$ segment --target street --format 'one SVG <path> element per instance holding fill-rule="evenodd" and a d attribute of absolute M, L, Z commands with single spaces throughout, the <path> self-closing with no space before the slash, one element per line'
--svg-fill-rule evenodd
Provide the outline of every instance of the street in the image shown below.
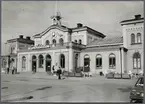
<path fill-rule="evenodd" d="M 56 76 L 49 77 L 42 75 L 46 78 L 41 78 L 40 76 L 37 78 L 31 76 L 37 76 L 33 74 L 29 74 L 28 76 L 22 77 L 21 74 L 17 75 L 13 75 L 1 74 L 1 79 L 2 77 L 1 84 L 2 84 L 1 89 L 1 99 L 2 101 L 6 101 L 13 102 L 11 101 L 24 102 L 128 102 L 130 101 L 129 96 L 130 91 L 136 81 L 136 79 L 106 79 L 105 77 L 99 76 L 100 75 L 90 78 L 68 78 L 60 80 L 58 80 Z"/>

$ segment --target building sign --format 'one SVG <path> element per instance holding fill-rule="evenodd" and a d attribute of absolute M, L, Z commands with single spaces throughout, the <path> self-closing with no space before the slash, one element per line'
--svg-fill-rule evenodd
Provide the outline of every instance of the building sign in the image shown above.
<path fill-rule="evenodd" d="M 37 44 L 39 45 L 29 47 L 28 49 L 30 50 L 39 49 L 46 48 L 50 48 L 50 45 L 47 45 L 45 46 L 41 44 Z"/>

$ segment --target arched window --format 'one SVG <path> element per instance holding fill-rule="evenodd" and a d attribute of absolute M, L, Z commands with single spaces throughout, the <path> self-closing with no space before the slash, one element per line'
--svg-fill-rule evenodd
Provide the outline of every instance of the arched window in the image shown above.
<path fill-rule="evenodd" d="M 116 64 L 116 59 L 114 54 L 112 52 L 109 56 L 109 68 L 115 68 Z"/>
<path fill-rule="evenodd" d="M 100 54 L 96 56 L 96 68 L 102 68 L 102 56 Z"/>
<path fill-rule="evenodd" d="M 87 53 L 84 57 L 84 72 L 89 72 L 90 70 L 90 58 L 88 54 Z"/>
<path fill-rule="evenodd" d="M 32 57 L 32 61 L 36 61 L 37 59 L 37 58 L 34 54 Z"/>
<path fill-rule="evenodd" d="M 43 68 L 43 55 L 39 55 L 39 68 Z"/>
<path fill-rule="evenodd" d="M 62 53 L 60 56 L 60 66 L 63 68 L 65 68 L 65 57 Z"/>
<path fill-rule="evenodd" d="M 11 47 L 10 53 L 13 54 L 15 50 L 15 47 Z"/>
<path fill-rule="evenodd" d="M 75 43 L 77 43 L 77 40 L 75 40 Z"/>
<path fill-rule="evenodd" d="M 141 33 L 137 33 L 137 43 L 141 43 Z"/>
<path fill-rule="evenodd" d="M 131 36 L 131 44 L 135 43 L 135 34 L 132 33 Z"/>
<path fill-rule="evenodd" d="M 49 45 L 50 44 L 49 40 L 46 40 L 45 45 Z"/>
<path fill-rule="evenodd" d="M 79 44 L 82 44 L 82 40 L 80 38 L 79 40 Z"/>
<path fill-rule="evenodd" d="M 59 40 L 60 45 L 63 45 L 64 43 L 63 39 L 61 37 Z"/>
<path fill-rule="evenodd" d="M 24 55 L 22 58 L 22 68 L 26 68 L 26 57 Z"/>
<path fill-rule="evenodd" d="M 57 46 L 56 45 L 56 40 L 54 38 L 52 41 L 53 45 Z"/>
<path fill-rule="evenodd" d="M 140 69 L 141 67 L 141 57 L 139 52 L 135 52 L 137 53 L 134 53 L 133 58 L 133 68 L 136 69 Z"/>
<path fill-rule="evenodd" d="M 12 57 L 11 60 L 11 62 L 14 62 L 15 61 Z"/>

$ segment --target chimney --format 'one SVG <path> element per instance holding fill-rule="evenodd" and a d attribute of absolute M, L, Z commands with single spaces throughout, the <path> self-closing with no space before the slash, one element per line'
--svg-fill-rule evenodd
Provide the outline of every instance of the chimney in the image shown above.
<path fill-rule="evenodd" d="M 19 35 L 19 38 L 23 39 L 23 35 Z"/>
<path fill-rule="evenodd" d="M 77 23 L 77 26 L 78 28 L 83 27 L 83 24 L 79 23 Z"/>
<path fill-rule="evenodd" d="M 28 36 L 27 35 L 26 39 L 30 40 L 32 39 Z"/>
<path fill-rule="evenodd" d="M 139 14 L 137 15 L 135 15 L 135 19 L 140 19 L 141 17 L 141 15 Z"/>

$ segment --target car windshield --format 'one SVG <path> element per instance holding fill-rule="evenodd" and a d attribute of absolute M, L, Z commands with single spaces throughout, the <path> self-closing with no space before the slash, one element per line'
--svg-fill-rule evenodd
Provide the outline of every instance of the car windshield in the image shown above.
<path fill-rule="evenodd" d="M 139 78 L 136 84 L 136 86 L 144 86 L 144 79 L 143 78 Z"/>

